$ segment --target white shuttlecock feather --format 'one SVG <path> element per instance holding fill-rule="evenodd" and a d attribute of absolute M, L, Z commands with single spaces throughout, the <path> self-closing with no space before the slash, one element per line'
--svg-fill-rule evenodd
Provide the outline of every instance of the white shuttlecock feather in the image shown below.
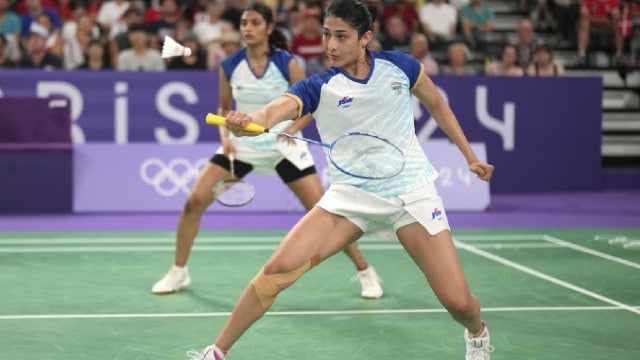
<path fill-rule="evenodd" d="M 183 46 L 177 42 L 169 36 L 165 36 L 162 51 L 161 58 L 168 58 L 180 56 L 190 56 L 192 52 L 190 48 Z"/>

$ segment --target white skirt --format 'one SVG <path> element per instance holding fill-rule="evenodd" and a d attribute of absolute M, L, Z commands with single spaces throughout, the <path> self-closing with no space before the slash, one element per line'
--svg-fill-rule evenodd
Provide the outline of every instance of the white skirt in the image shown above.
<path fill-rule="evenodd" d="M 387 234 L 391 229 L 394 233 L 401 227 L 413 223 L 418 222 L 427 230 L 429 234 L 434 235 L 444 230 L 450 230 L 445 210 L 434 184 L 431 183 L 421 188 L 392 198 L 383 198 L 350 185 L 342 184 L 332 184 L 318 203 L 317 206 L 327 211 L 337 215 L 343 216 L 360 228 L 364 233 L 375 234 Z"/>

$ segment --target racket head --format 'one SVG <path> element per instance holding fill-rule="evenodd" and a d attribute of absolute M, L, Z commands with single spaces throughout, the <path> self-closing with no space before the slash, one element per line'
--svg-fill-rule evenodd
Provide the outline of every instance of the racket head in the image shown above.
<path fill-rule="evenodd" d="M 358 178 L 365 179 L 378 180 L 391 178 L 401 173 L 405 167 L 406 161 L 405 155 L 401 149 L 387 140 L 376 135 L 358 132 L 351 132 L 341 136 L 332 143 L 329 150 L 329 158 L 332 163 L 337 169 L 346 174 Z"/>
<path fill-rule="evenodd" d="M 232 179 L 230 180 L 226 180 L 218 183 L 214 189 L 214 194 L 217 201 L 222 205 L 229 207 L 239 207 L 247 204 L 251 202 L 255 195 L 255 188 L 248 182 L 238 179 Z"/>

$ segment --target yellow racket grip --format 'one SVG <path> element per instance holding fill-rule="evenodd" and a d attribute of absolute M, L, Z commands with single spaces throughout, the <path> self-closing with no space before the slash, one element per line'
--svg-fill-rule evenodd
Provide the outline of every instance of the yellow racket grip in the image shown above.
<path fill-rule="evenodd" d="M 212 125 L 225 126 L 226 124 L 226 118 L 221 116 L 210 113 L 208 113 L 206 117 L 206 123 Z M 268 132 L 268 129 L 260 125 L 253 123 L 249 123 L 244 129 L 245 131 L 261 133 Z"/>

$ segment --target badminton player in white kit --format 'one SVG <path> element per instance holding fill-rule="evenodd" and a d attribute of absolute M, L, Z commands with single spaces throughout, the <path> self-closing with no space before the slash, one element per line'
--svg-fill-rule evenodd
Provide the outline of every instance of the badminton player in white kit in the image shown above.
<path fill-rule="evenodd" d="M 466 160 L 470 169 L 479 179 L 487 181 L 492 177 L 493 166 L 479 160 L 469 144 L 454 114 L 418 61 L 403 53 L 370 51 L 366 48 L 373 37 L 371 27 L 374 15 L 360 0 L 333 0 L 327 6 L 323 28 L 323 47 L 333 66 L 324 72 L 294 84 L 285 94 L 259 110 L 250 113 L 228 112 L 226 127 L 236 135 L 257 135 L 242 130 L 251 121 L 270 129 L 286 119 L 310 113 L 314 116 L 323 143 L 331 143 L 337 137 L 351 131 L 360 131 L 384 137 L 402 149 L 406 156 L 406 165 L 399 175 L 385 180 L 364 180 L 349 176 L 331 168 L 331 185 L 318 204 L 305 215 L 289 232 L 267 262 L 241 294 L 228 320 L 212 345 L 199 352 L 191 351 L 186 354 L 192 359 L 221 360 L 251 325 L 266 313 L 280 292 L 293 283 L 306 272 L 347 245 L 353 243 L 366 232 L 385 228 L 394 230 L 400 242 L 425 276 L 434 293 L 453 318 L 464 327 L 467 360 L 489 359 L 493 348 L 489 343 L 489 332 L 481 317 L 480 302 L 470 291 L 451 236 L 446 214 L 433 182 L 438 175 L 421 148 L 415 135 L 411 99 L 412 93 L 425 105 L 440 127 L 456 145 Z M 330 358 L 347 359 L 352 355 L 337 353 Z M 265 346 L 265 358 L 271 358 Z M 365 346 L 384 346 L 384 344 L 368 344 Z"/>
<path fill-rule="evenodd" d="M 230 156 L 234 156 L 235 175 L 240 179 L 251 171 L 266 173 L 277 173 L 299 199 L 306 209 L 311 209 L 321 198 L 323 189 L 315 168 L 313 159 L 305 142 L 277 139 L 275 134 L 261 137 L 235 137 L 222 126 L 220 132 L 222 145 L 199 175 L 180 216 L 176 237 L 175 262 L 166 275 L 152 286 L 153 294 L 166 294 L 173 293 L 189 285 L 191 281 L 188 271 L 187 260 L 193 243 L 199 229 L 202 214 L 214 200 L 214 188 L 217 183 L 230 178 Z M 291 84 L 303 79 L 305 75 L 301 67 L 286 49 L 286 38 L 275 28 L 272 12 L 266 5 L 258 2 L 251 4 L 243 11 L 240 29 L 247 47 L 231 55 L 222 62 L 219 76 L 220 103 L 218 113 L 225 116 L 231 109 L 233 99 L 238 111 L 248 112 L 256 110 L 283 94 Z M 357 272 L 354 278 L 360 280 L 362 297 L 371 299 L 380 298 L 383 294 L 380 279 L 374 268 L 365 261 L 356 244 L 344 248 L 347 255 L 355 265 Z M 310 121 L 311 117 L 307 116 L 297 121 L 287 120 L 280 123 L 275 129 L 295 134 Z"/>

